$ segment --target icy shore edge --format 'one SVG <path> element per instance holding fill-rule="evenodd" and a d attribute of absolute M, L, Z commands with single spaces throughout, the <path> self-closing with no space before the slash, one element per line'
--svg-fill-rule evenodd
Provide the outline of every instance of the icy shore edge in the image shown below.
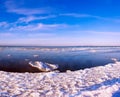
<path fill-rule="evenodd" d="M 8 72 L 0 71 L 0 97 L 119 97 L 116 95 L 120 95 L 120 62 L 115 62 L 117 63 L 111 63 L 104 66 L 95 67 L 93 68 L 75 71 L 74 72 L 68 71 L 65 73 L 52 72 L 44 73 L 12 73 Z"/>

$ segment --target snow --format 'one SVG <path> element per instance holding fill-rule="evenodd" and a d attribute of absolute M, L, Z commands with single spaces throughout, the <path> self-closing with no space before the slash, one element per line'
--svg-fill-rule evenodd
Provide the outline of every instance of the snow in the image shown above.
<path fill-rule="evenodd" d="M 0 71 L 0 97 L 119 97 L 120 93 L 120 62 L 115 62 L 117 63 L 110 63 L 104 66 L 95 67 L 93 68 L 75 71 L 72 71 L 68 70 L 67 72 L 61 73 L 57 71 L 44 73 L 12 73 L 8 72 Z"/>

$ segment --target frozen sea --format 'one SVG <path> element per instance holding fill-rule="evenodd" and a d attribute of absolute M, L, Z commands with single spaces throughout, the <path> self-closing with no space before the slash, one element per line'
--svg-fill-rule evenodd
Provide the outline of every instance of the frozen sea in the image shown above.
<path fill-rule="evenodd" d="M 118 59 L 119 61 L 120 57 L 120 47 L 118 46 L 69 46 L 65 47 L 63 46 L 59 47 L 47 46 L 0 46 L 0 70 L 10 71 L 17 72 L 40 72 L 36 70 L 32 70 L 28 65 L 30 61 L 34 62 L 36 61 L 45 62 L 53 64 L 58 64 L 59 68 L 58 69 L 59 71 L 64 72 L 67 70 L 69 70 L 73 71 L 88 68 L 99 66 L 103 66 L 109 63 L 111 63 L 113 62 L 112 58 Z"/>
<path fill-rule="evenodd" d="M 120 60 L 119 62 L 120 56 L 120 47 L 88 47 L 90 46 L 84 47 L 25 47 L 1 46 L 0 49 L 0 68 L 1 70 L 10 71 L 14 71 L 12 72 L 8 72 L 0 71 L 0 97 L 120 97 Z M 63 71 L 67 71 L 65 72 L 54 71 L 42 73 L 27 73 L 30 72 L 40 72 L 30 67 L 29 66 L 29 62 L 37 62 L 45 62 L 53 64 L 58 64 L 59 66 L 58 70 Z M 19 72 L 26 72 L 24 73 L 17 73 Z M 80 69 L 85 69 L 83 70 Z M 69 70 L 74 70 L 72 71 Z"/>

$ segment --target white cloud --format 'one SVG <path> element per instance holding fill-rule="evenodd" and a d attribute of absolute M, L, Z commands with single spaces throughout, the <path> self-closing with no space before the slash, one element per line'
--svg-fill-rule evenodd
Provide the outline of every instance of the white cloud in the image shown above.
<path fill-rule="evenodd" d="M 5 28 L 9 26 L 10 25 L 6 22 L 0 22 L 0 27 L 1 27 Z"/>
<path fill-rule="evenodd" d="M 120 23 L 120 18 L 112 18 L 99 16 L 87 14 L 83 14 L 73 13 L 66 13 L 64 14 L 58 14 L 61 16 L 66 16 L 78 18 L 91 18 L 103 20 L 108 21 L 117 22 L 115 23 Z"/>
<path fill-rule="evenodd" d="M 19 6 L 18 5 L 18 4 L 11 0 L 9 0 L 5 2 L 5 5 L 7 9 L 7 12 L 10 12 L 18 14 L 26 15 L 30 15 L 41 14 L 48 12 L 46 9 L 47 8 L 26 8 Z"/>
<path fill-rule="evenodd" d="M 12 12 L 18 14 L 28 15 L 39 14 L 45 13 L 45 10 L 41 9 L 34 9 L 20 8 L 12 8 L 7 10 L 9 11 L 7 12 Z"/>
<path fill-rule="evenodd" d="M 90 17 L 92 16 L 87 14 L 83 14 L 71 13 L 66 13 L 64 14 L 58 14 L 61 16 L 69 16 L 79 18 L 83 18 Z"/>
<path fill-rule="evenodd" d="M 47 19 L 57 17 L 54 15 L 51 15 L 47 16 L 31 16 L 23 17 L 19 18 L 17 22 L 20 23 L 28 23 L 32 21 L 39 20 Z"/>
<path fill-rule="evenodd" d="M 13 27 L 9 30 L 12 31 L 37 31 L 40 30 L 38 31 L 43 30 L 50 30 L 55 29 L 64 28 L 68 26 L 69 25 L 63 24 L 45 24 L 40 23 L 36 24 L 31 24 L 23 26 L 19 26 Z"/>
<path fill-rule="evenodd" d="M 72 13 L 66 13 L 64 14 L 59 14 L 62 16 L 68 16 L 80 18 L 101 18 L 103 17 L 92 15 L 88 14 L 84 14 Z"/>

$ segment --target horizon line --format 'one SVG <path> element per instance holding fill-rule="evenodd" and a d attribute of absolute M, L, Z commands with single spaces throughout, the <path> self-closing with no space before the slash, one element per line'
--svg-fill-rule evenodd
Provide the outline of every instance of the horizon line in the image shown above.
<path fill-rule="evenodd" d="M 28 47 L 34 47 L 32 46 L 39 47 L 81 47 L 79 46 L 83 47 L 81 46 L 87 47 L 91 47 L 89 46 L 93 47 L 97 47 L 95 46 L 100 47 L 120 47 L 120 45 L 0 45 L 0 47 L 7 46 L 13 46 L 11 47 L 17 46 L 21 46 L 19 47 L 23 46 Z"/>

